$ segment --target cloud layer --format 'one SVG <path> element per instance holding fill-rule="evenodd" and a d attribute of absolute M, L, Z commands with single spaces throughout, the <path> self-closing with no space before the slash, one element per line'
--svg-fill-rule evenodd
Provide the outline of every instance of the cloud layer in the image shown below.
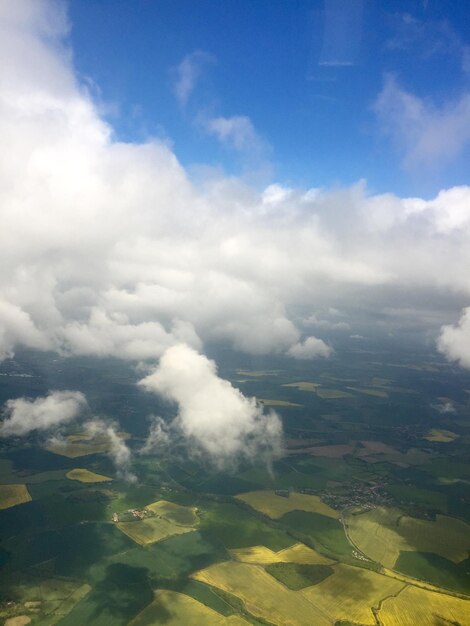
<path fill-rule="evenodd" d="M 279 353 L 299 358 L 327 355 L 328 349 L 311 333 L 312 324 L 302 322 L 331 306 L 346 312 L 341 321 L 355 330 L 349 315 L 392 308 L 398 298 L 402 308 L 416 309 L 415 292 L 424 293 L 437 312 L 436 319 L 449 323 L 456 315 L 455 304 L 470 298 L 470 219 L 467 208 L 470 201 L 470 188 L 466 186 L 443 190 L 434 199 L 400 198 L 392 194 L 370 195 L 363 182 L 346 189 L 293 189 L 277 184 L 260 190 L 237 178 L 218 174 L 195 184 L 167 145 L 151 139 L 141 145 L 118 142 L 83 85 L 77 80 L 65 41 L 68 25 L 58 3 L 26 1 L 0 4 L 0 134 L 2 138 L 0 165 L 0 358 L 11 355 L 17 346 L 75 354 L 113 356 L 136 360 L 157 358 L 170 347 L 184 342 L 198 351 L 207 342 L 218 341 L 253 354 Z M 241 118 L 219 118 L 212 131 L 238 148 L 252 140 L 250 126 Z M 382 107 L 406 107 L 408 121 L 418 105 L 391 84 L 382 98 Z M 180 88 L 180 98 L 188 98 L 194 82 L 190 74 Z M 418 148 L 433 138 L 421 125 Z M 467 115 L 464 101 L 455 110 Z M 327 321 L 318 331 L 328 334 Z M 469 336 L 466 324 L 459 331 Z"/>
<path fill-rule="evenodd" d="M 34 399 L 22 398 L 7 401 L 4 410 L 4 420 L 0 427 L 0 436 L 6 437 L 13 436 L 24 436 L 33 431 L 46 431 L 70 422 L 79 416 L 87 407 L 85 396 L 79 391 L 52 391 L 47 396 Z"/>
<path fill-rule="evenodd" d="M 218 377 L 215 363 L 185 345 L 181 344 L 170 348 L 164 353 L 157 368 L 138 383 L 147 391 L 158 394 L 171 401 L 176 403 L 178 409 L 177 416 L 172 427 L 182 433 L 194 453 L 210 458 L 215 464 L 221 467 L 240 458 L 251 459 L 269 459 L 280 450 L 282 430 L 281 423 L 277 415 L 272 411 L 266 413 L 254 398 L 247 398 L 229 382 Z M 157 422 L 152 429 L 147 448 L 153 443 L 162 443 L 162 425 Z"/>

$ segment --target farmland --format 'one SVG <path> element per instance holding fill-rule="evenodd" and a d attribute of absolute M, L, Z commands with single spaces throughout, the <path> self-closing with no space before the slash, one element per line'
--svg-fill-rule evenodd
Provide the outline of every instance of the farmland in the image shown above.
<path fill-rule="evenodd" d="M 286 513 L 296 510 L 318 513 L 333 518 L 339 518 L 338 512 L 323 503 L 318 496 L 298 493 L 291 493 L 288 498 L 281 496 L 272 491 L 258 491 L 238 495 L 237 498 L 245 502 L 255 509 L 275 519 L 282 517 Z"/>
<path fill-rule="evenodd" d="M 22 484 L 9 484 L 7 485 L 0 485 L 0 509 L 6 509 L 27 502 L 31 500 L 31 496 L 26 486 Z"/>
<path fill-rule="evenodd" d="M 249 623 L 240 617 L 232 615 L 226 617 L 220 614 L 194 599 L 184 594 L 170 591 L 159 591 L 156 596 L 155 600 L 138 615 L 135 619 L 130 622 L 129 626 L 151 626 L 154 624 L 164 623 L 168 626 L 179 626 L 183 624 L 189 626 L 198 626 L 202 624 L 209 626 L 249 626 Z"/>
<path fill-rule="evenodd" d="M 198 522 L 195 508 L 181 506 L 174 503 L 162 500 L 149 504 L 141 510 L 135 509 L 130 514 L 131 521 L 119 521 L 123 516 L 116 515 L 116 526 L 124 533 L 134 541 L 141 545 L 145 545 L 157 542 L 172 536 L 181 534 L 193 531 Z"/>
<path fill-rule="evenodd" d="M 194 575 L 196 579 L 239 596 L 254 615 L 267 619 L 269 615 L 276 623 L 303 626 L 312 623 L 330 625 L 336 621 L 349 619 L 372 626 L 375 622 L 371 607 L 377 605 L 382 599 L 403 589 L 403 583 L 371 572 L 343 565 L 333 567 L 334 571 L 315 584 L 298 591 L 292 591 L 258 566 L 226 562 L 215 565 Z M 343 590 L 338 597 L 338 589 Z"/>
<path fill-rule="evenodd" d="M 159 623 L 228 626 L 347 626 L 393 626 L 466 624 L 469 590 L 470 513 L 468 448 L 469 442 L 470 379 L 455 379 L 455 372 L 439 365 L 437 372 L 418 367 L 432 360 L 394 362 L 391 356 L 355 352 L 342 361 L 290 363 L 280 358 L 227 359 L 222 374 L 248 396 L 253 396 L 278 413 L 283 423 L 285 449 L 268 461 L 247 456 L 232 466 L 214 467 L 205 458 L 187 455 L 180 449 L 145 455 L 140 453 L 148 427 L 147 416 L 155 410 L 152 400 L 135 387 L 136 374 L 112 358 L 99 373 L 86 360 L 62 359 L 48 363 L 48 371 L 61 367 L 61 388 L 83 388 L 96 415 L 108 415 L 120 422 L 121 436 L 132 451 L 132 470 L 138 481 L 126 483 L 109 454 L 109 442 L 100 436 L 92 438 L 81 427 L 66 428 L 53 440 L 42 438 L 1 440 L 0 459 L 0 620 L 29 618 L 31 626 L 152 626 Z M 456 413 L 441 413 L 432 408 L 440 398 L 451 398 Z M 31 393 L 24 386 L 37 379 L 13 379 L 17 395 Z M 0 376 L 0 390 L 8 397 L 11 381 Z M 165 420 L 173 409 L 163 404 L 157 408 Z M 436 430 L 438 437 L 425 438 Z"/>
<path fill-rule="evenodd" d="M 409 586 L 396 596 L 385 599 L 379 612 L 380 621 L 385 626 L 409 626 L 416 624 L 423 626 L 435 626 L 439 624 L 467 624 L 470 613 L 470 601 L 457 598 L 440 593 L 425 591 L 413 586 Z"/>
<path fill-rule="evenodd" d="M 91 483 L 108 482 L 113 479 L 103 475 L 97 474 L 86 469 L 81 468 L 77 468 L 67 472 L 66 477 L 71 480 L 74 480 L 85 483 Z"/>
<path fill-rule="evenodd" d="M 456 563 L 465 559 L 470 549 L 470 528 L 466 523 L 456 519 L 438 515 L 435 522 L 416 519 L 402 515 L 398 510 L 378 508 L 373 511 L 348 516 L 347 521 L 349 534 L 353 542 L 364 554 L 387 567 L 393 568 L 401 551 L 408 551 L 431 552 Z"/>
<path fill-rule="evenodd" d="M 330 564 L 332 561 L 326 558 L 312 549 L 301 543 L 297 543 L 291 547 L 275 552 L 263 546 L 254 546 L 246 548 L 235 549 L 230 551 L 233 558 L 241 562 L 257 564 L 286 563 L 311 564 Z"/>

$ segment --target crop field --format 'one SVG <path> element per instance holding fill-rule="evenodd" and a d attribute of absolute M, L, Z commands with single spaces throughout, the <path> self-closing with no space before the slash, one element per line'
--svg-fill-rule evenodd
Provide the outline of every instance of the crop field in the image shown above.
<path fill-rule="evenodd" d="M 412 502 L 415 504 L 426 506 L 442 513 L 447 513 L 447 497 L 445 493 L 430 490 L 421 488 L 411 485 L 405 485 L 399 484 L 397 485 L 390 485 L 387 489 L 388 493 L 395 497 L 397 502 Z"/>
<path fill-rule="evenodd" d="M 287 529 L 296 534 L 301 540 L 305 540 L 314 545 L 315 549 L 335 559 L 342 559 L 350 562 L 352 558 L 352 549 L 346 537 L 342 524 L 336 519 L 316 513 L 301 511 L 291 511 L 283 516 L 280 520 L 281 524 Z"/>
<path fill-rule="evenodd" d="M 333 568 L 327 565 L 311 564 L 283 563 L 273 563 L 264 567 L 268 573 L 291 590 L 299 590 L 319 583 L 334 573 Z"/>
<path fill-rule="evenodd" d="M 31 623 L 31 619 L 32 618 L 27 615 L 22 615 L 18 616 L 9 618 L 4 622 L 5 626 L 26 626 Z"/>
<path fill-rule="evenodd" d="M 351 393 L 337 389 L 331 389 L 319 387 L 315 390 L 318 396 L 323 399 L 336 399 L 351 398 L 354 396 Z"/>
<path fill-rule="evenodd" d="M 256 545 L 262 545 L 274 551 L 278 551 L 292 546 L 296 541 L 280 529 L 273 528 L 240 507 L 233 504 L 215 504 L 201 517 L 200 525 L 201 531 L 215 538 L 224 545 L 226 549 L 233 549 L 244 548 Z"/>
<path fill-rule="evenodd" d="M 349 534 L 352 540 L 362 552 L 374 560 L 381 563 L 386 567 L 393 568 L 401 551 L 432 552 L 457 563 L 465 559 L 470 548 L 470 528 L 468 524 L 457 519 L 438 515 L 435 522 L 402 516 L 398 510 L 380 507 L 372 511 L 357 515 L 349 515 L 347 519 Z"/>
<path fill-rule="evenodd" d="M 312 622 L 317 626 L 331 626 L 331 622 L 326 615 L 316 611 L 314 606 L 299 592 L 291 591 L 271 576 L 261 566 L 230 562 L 224 562 L 209 567 L 192 575 L 195 579 L 233 594 L 241 599 L 250 613 L 265 619 L 273 623 L 288 626 L 311 626 Z"/>
<path fill-rule="evenodd" d="M 32 500 L 31 496 L 25 484 L 9 484 L 7 485 L 0 485 L 0 510 L 9 508 Z"/>
<path fill-rule="evenodd" d="M 433 428 L 424 437 L 427 441 L 434 442 L 447 443 L 455 440 L 460 436 L 453 432 L 442 429 L 437 429 Z"/>
<path fill-rule="evenodd" d="M 92 483 L 107 482 L 112 480 L 111 478 L 103 475 L 97 474 L 93 472 L 86 469 L 80 468 L 76 468 L 66 473 L 66 477 L 71 480 L 73 480 L 85 483 Z"/>
<path fill-rule="evenodd" d="M 343 564 L 334 565 L 334 574 L 315 586 L 304 589 L 300 592 L 323 613 L 328 615 L 333 623 L 337 620 L 349 620 L 355 623 L 375 625 L 376 624 L 371 607 L 376 607 L 383 598 L 398 593 L 405 585 L 401 582 L 365 569 L 361 569 Z"/>
<path fill-rule="evenodd" d="M 300 453 L 305 454 L 310 454 L 314 456 L 326 457 L 333 458 L 340 458 L 348 454 L 352 454 L 355 449 L 352 445 L 346 444 L 341 444 L 337 445 L 330 445 L 314 446 L 305 448 L 301 450 L 295 451 L 289 451 L 290 454 Z"/>
<path fill-rule="evenodd" d="M 209 567 L 192 575 L 196 579 L 238 596 L 252 614 L 284 626 L 309 626 L 313 623 L 317 626 L 329 626 L 340 620 L 350 620 L 354 622 L 372 626 L 376 623 L 371 608 L 377 606 L 382 599 L 398 592 L 404 587 L 404 583 L 369 571 L 340 564 L 333 567 L 334 572 L 319 583 L 298 591 L 292 591 L 267 573 L 264 569 L 258 566 L 238 563 L 224 562 Z"/>
<path fill-rule="evenodd" d="M 428 581 L 435 586 L 463 593 L 470 594 L 470 577 L 468 573 L 470 569 L 470 561 L 467 559 L 457 564 L 451 561 L 433 553 L 409 552 L 400 552 L 400 555 L 395 565 L 395 569 L 416 579 Z"/>
<path fill-rule="evenodd" d="M 238 375 L 247 376 L 255 378 L 264 377 L 274 376 L 278 376 L 280 370 L 256 370 L 250 371 L 252 370 L 236 369 Z"/>
<path fill-rule="evenodd" d="M 379 613 L 380 623 L 384 626 L 410 626 L 414 625 L 425 626 L 445 626 L 453 624 L 459 624 L 463 626 L 470 623 L 470 600 L 464 600 L 441 593 L 428 591 L 412 586 L 408 586 L 395 597 L 388 598 L 383 601 Z"/>
<path fill-rule="evenodd" d="M 80 434 L 70 435 L 63 441 L 50 443 L 47 447 L 47 450 L 56 454 L 70 458 L 76 458 L 89 455 L 108 452 L 110 448 L 110 441 L 103 435 L 92 437 L 85 433 Z M 119 432 L 118 435 L 123 439 L 129 438 L 129 434 L 124 432 Z"/>
<path fill-rule="evenodd" d="M 148 505 L 146 508 L 159 516 L 164 518 L 173 523 L 185 526 L 195 526 L 198 522 L 197 509 L 194 507 L 183 506 L 175 503 L 164 500 L 161 500 Z"/>
<path fill-rule="evenodd" d="M 267 399 L 262 398 L 258 398 L 258 401 L 264 405 L 264 406 L 283 407 L 300 407 L 303 405 L 296 403 L 290 402 L 285 400 Z"/>
<path fill-rule="evenodd" d="M 325 557 L 314 550 L 301 543 L 294 544 L 294 546 L 275 552 L 263 546 L 255 546 L 247 548 L 236 549 L 230 551 L 235 560 L 247 563 L 258 564 L 289 563 L 308 564 L 321 564 L 328 565 L 334 561 Z"/>
<path fill-rule="evenodd" d="M 320 387 L 320 383 L 309 382 L 303 381 L 305 382 L 297 382 L 285 384 L 281 385 L 284 387 L 288 387 L 295 388 L 302 391 L 306 391 L 313 392 L 315 393 L 317 388 Z"/>
<path fill-rule="evenodd" d="M 298 510 L 317 513 L 333 518 L 339 518 L 339 513 L 324 503 L 318 496 L 291 492 L 288 498 L 276 495 L 274 491 L 256 491 L 238 495 L 237 498 L 249 504 L 252 508 L 265 514 L 274 519 L 278 519 L 290 511 Z"/>
<path fill-rule="evenodd" d="M 130 622 L 128 626 L 151 626 L 162 623 L 168 626 L 200 626 L 203 624 L 209 626 L 249 626 L 248 622 L 236 615 L 224 616 L 205 605 L 190 597 L 182 593 L 164 590 L 160 590 L 156 594 L 155 600 Z"/>
<path fill-rule="evenodd" d="M 82 584 L 71 580 L 47 579 L 30 580 L 26 583 L 12 584 L 10 588 L 10 593 L 15 599 L 14 605 L 9 607 L 4 605 L 0 608 L 0 618 L 5 618 L 13 620 L 18 619 L 25 613 L 33 617 L 33 623 L 44 620 L 52 621 L 58 620 L 70 612 L 74 605 L 87 595 L 91 588 L 88 584 Z"/>
<path fill-rule="evenodd" d="M 374 388 L 346 387 L 350 390 L 356 392 L 374 397 L 381 398 L 388 398 L 389 394 L 385 390 Z"/>
<path fill-rule="evenodd" d="M 127 522 L 120 522 L 115 525 L 131 539 L 140 545 L 145 545 L 157 542 L 172 536 L 190 532 L 195 528 L 179 525 L 164 518 L 160 518 L 156 517 L 137 521 Z"/>
<path fill-rule="evenodd" d="M 392 454 L 399 453 L 399 451 L 391 446 L 380 441 L 370 441 L 362 440 L 360 443 L 365 447 L 359 451 L 359 457 L 367 454 Z"/>

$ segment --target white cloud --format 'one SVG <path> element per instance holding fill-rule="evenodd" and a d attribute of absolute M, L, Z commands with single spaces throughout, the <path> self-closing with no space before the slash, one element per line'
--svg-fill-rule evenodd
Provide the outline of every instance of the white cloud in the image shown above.
<path fill-rule="evenodd" d="M 169 147 L 158 141 L 128 144 L 114 140 L 112 129 L 103 119 L 88 92 L 75 76 L 70 53 L 63 42 L 68 26 L 58 4 L 24 0 L 0 5 L 0 137 L 0 359 L 12 354 L 17 346 L 76 354 L 155 360 L 174 344 L 187 343 L 199 351 L 206 342 L 221 342 L 252 354 L 314 354 L 313 342 L 302 343 L 301 321 L 307 311 L 326 311 L 331 305 L 345 311 L 345 318 L 331 323 L 350 323 L 346 314 L 360 302 L 361 312 L 378 311 L 400 297 L 401 307 L 412 309 L 417 288 L 428 294 L 446 321 L 451 318 L 453 303 L 470 297 L 470 222 L 467 208 L 470 201 L 470 186 L 442 190 L 434 199 L 401 198 L 392 194 L 370 195 L 363 181 L 346 189 L 296 189 L 275 183 L 258 190 L 237 177 L 218 174 L 194 184 Z M 238 151 L 252 151 L 260 139 L 248 117 L 213 118 L 211 131 Z M 404 106 L 408 125 L 424 129 L 419 116 L 429 119 L 426 106 L 391 84 L 390 90 L 400 91 L 393 109 L 397 125 Z M 457 144 L 468 132 L 451 130 Z M 395 103 L 393 92 L 382 104 Z"/>
<path fill-rule="evenodd" d="M 87 422 L 84 426 L 87 434 L 91 439 L 98 437 L 101 439 L 105 438 L 109 443 L 110 448 L 108 453 L 116 468 L 119 478 L 128 482 L 133 483 L 137 481 L 137 476 L 131 471 L 132 458 L 132 454 L 124 439 L 119 435 L 117 425 L 96 418 Z"/>
<path fill-rule="evenodd" d="M 203 124 L 208 133 L 214 135 L 221 143 L 238 152 L 259 156 L 269 148 L 267 144 L 259 135 L 249 117 L 238 115 L 227 117 L 220 116 L 205 120 Z"/>
<path fill-rule="evenodd" d="M 461 154 L 470 142 L 470 93 L 464 93 L 457 99 L 449 100 L 440 106 L 434 105 L 403 89 L 392 76 L 387 76 L 383 88 L 376 101 L 374 107 L 383 131 L 392 137 L 403 154 L 405 167 L 412 168 L 445 164 Z"/>
<path fill-rule="evenodd" d="M 23 436 L 37 430 L 46 431 L 70 422 L 79 416 L 87 407 L 85 396 L 79 391 L 52 391 L 47 396 L 34 399 L 24 398 L 19 398 L 7 401 L 3 412 L 4 420 L 0 427 L 0 436 L 6 437 L 11 436 Z"/>
<path fill-rule="evenodd" d="M 178 101 L 182 106 L 186 105 L 190 96 L 194 90 L 200 78 L 204 66 L 215 61 L 214 57 L 206 52 L 197 50 L 184 57 L 180 64 L 176 67 L 174 72 L 175 76 L 174 91 Z"/>
<path fill-rule="evenodd" d="M 181 344 L 170 348 L 164 353 L 157 368 L 138 383 L 148 391 L 158 394 L 176 403 L 178 408 L 178 413 L 173 426 L 183 434 L 193 452 L 209 458 L 219 467 L 235 462 L 240 458 L 268 458 L 279 452 L 282 432 L 281 422 L 272 410 L 266 414 L 254 398 L 247 398 L 228 381 L 220 378 L 214 362 L 185 345 Z M 158 421 L 157 428 L 160 437 L 163 429 Z"/>
<path fill-rule="evenodd" d="M 456 411 L 455 407 L 452 402 L 448 401 L 445 401 L 440 403 L 432 405 L 431 406 L 441 414 L 451 414 L 456 413 Z"/>
<path fill-rule="evenodd" d="M 440 335 L 437 342 L 438 348 L 449 360 L 459 362 L 463 367 L 470 368 L 470 307 L 467 307 L 463 312 L 458 324 L 454 325 L 446 325 L 442 327 Z"/>
<path fill-rule="evenodd" d="M 308 360 L 320 357 L 330 357 L 333 351 L 331 347 L 327 345 L 324 341 L 315 337 L 311 336 L 306 338 L 303 342 L 299 342 L 290 347 L 287 354 L 297 359 Z"/>
<path fill-rule="evenodd" d="M 157 416 L 150 416 L 150 426 L 148 435 L 143 445 L 139 451 L 142 454 L 155 454 L 161 452 L 169 447 L 172 441 L 171 437 L 172 435 L 171 430 L 161 417 Z"/>
<path fill-rule="evenodd" d="M 321 318 L 314 314 L 312 314 L 307 318 L 303 320 L 303 325 L 307 327 L 314 327 L 322 329 L 331 330 L 349 330 L 350 328 L 349 323 L 342 321 L 334 321 L 329 319 Z"/>

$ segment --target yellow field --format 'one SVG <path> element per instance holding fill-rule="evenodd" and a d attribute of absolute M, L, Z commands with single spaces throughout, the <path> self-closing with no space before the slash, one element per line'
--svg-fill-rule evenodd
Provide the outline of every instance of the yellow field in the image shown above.
<path fill-rule="evenodd" d="M 169 521 L 180 525 L 192 527 L 198 523 L 197 511 L 196 507 L 183 506 L 175 503 L 164 500 L 160 500 L 148 505 L 146 508 L 161 517 L 165 518 Z"/>
<path fill-rule="evenodd" d="M 320 385 L 319 383 L 307 382 L 296 382 L 294 383 L 284 384 L 281 386 L 286 387 L 291 387 L 296 388 L 300 390 L 305 391 L 315 392 L 316 390 Z"/>
<path fill-rule="evenodd" d="M 357 515 L 351 515 L 347 516 L 348 532 L 351 539 L 365 555 L 389 568 L 393 568 L 401 550 L 433 552 L 457 563 L 467 558 L 467 553 L 470 548 L 470 529 L 469 525 L 459 520 L 445 516 L 438 516 L 434 522 L 403 516 L 397 510 L 380 507 L 372 511 Z"/>
<path fill-rule="evenodd" d="M 293 403 L 288 401 L 283 400 L 267 399 L 262 399 L 260 398 L 257 400 L 265 406 L 271 406 L 292 407 L 300 407 L 304 405 L 302 405 L 297 403 Z"/>
<path fill-rule="evenodd" d="M 226 617 L 194 599 L 182 593 L 164 590 L 160 590 L 155 595 L 155 600 L 133 619 L 128 626 L 152 626 L 158 624 L 163 623 L 167 626 L 199 626 L 203 625 L 212 626 L 249 626 L 248 622 L 241 618 L 234 615 Z"/>
<path fill-rule="evenodd" d="M 31 496 L 26 486 L 22 484 L 12 484 L 8 485 L 0 485 L 0 510 L 9 508 L 32 500 Z"/>
<path fill-rule="evenodd" d="M 255 509 L 265 514 L 274 519 L 281 518 L 284 514 L 294 510 L 298 510 L 317 513 L 333 518 L 339 518 L 339 513 L 321 501 L 320 497 L 313 495 L 300 494 L 294 492 L 287 498 L 275 494 L 274 491 L 255 491 L 238 495 L 236 498 L 245 502 Z"/>
<path fill-rule="evenodd" d="M 350 390 L 367 395 L 375 397 L 384 398 L 388 398 L 389 394 L 385 391 L 380 389 L 374 388 L 364 388 L 350 387 L 346 387 Z"/>
<path fill-rule="evenodd" d="M 377 606 L 382 599 L 401 590 L 405 586 L 402 582 L 365 570 L 341 564 L 334 566 L 335 573 L 318 584 L 299 591 L 290 590 L 271 576 L 261 566 L 232 562 L 224 562 L 209 567 L 194 574 L 194 578 L 238 596 L 245 604 L 248 611 L 254 615 L 283 626 L 330 626 L 339 620 L 349 620 L 372 626 L 376 623 L 371 608 Z"/>
<path fill-rule="evenodd" d="M 271 576 L 260 566 L 228 561 L 211 566 L 194 574 L 193 578 L 236 595 L 244 602 L 247 609 L 252 615 L 261 617 L 272 623 L 288 626 L 309 626 L 313 623 L 317 626 L 331 626 L 331 621 L 326 616 L 316 612 L 314 606 L 304 597 L 299 592 L 291 591 Z"/>
<path fill-rule="evenodd" d="M 276 376 L 279 374 L 279 370 L 262 370 L 252 371 L 240 369 L 237 369 L 237 374 L 244 376 L 255 377 L 253 378 L 268 376 Z"/>
<path fill-rule="evenodd" d="M 116 526 L 138 544 L 143 545 L 157 542 L 172 536 L 181 534 L 193 531 L 198 522 L 197 511 L 196 507 L 187 507 L 163 500 L 161 500 L 150 504 L 145 508 L 154 513 L 156 517 L 150 517 L 139 520 L 127 522 L 118 522 Z"/>
<path fill-rule="evenodd" d="M 398 592 L 404 587 L 404 583 L 371 571 L 342 564 L 334 566 L 335 573 L 316 585 L 304 589 L 300 592 L 321 611 L 329 616 L 333 623 L 339 620 L 349 620 L 356 623 L 371 625 L 376 624 L 371 607 L 377 607 L 382 599 Z"/>
<path fill-rule="evenodd" d="M 441 593 L 427 591 L 410 586 L 399 593 L 397 597 L 387 598 L 383 603 L 379 613 L 380 622 L 384 626 L 446 626 L 452 624 L 461 624 L 462 626 L 470 624 L 470 601 L 457 598 Z"/>
<path fill-rule="evenodd" d="M 86 469 L 80 468 L 76 468 L 66 473 L 66 477 L 71 480 L 73 480 L 85 483 L 94 483 L 111 481 L 111 478 L 103 475 L 97 474 Z"/>
<path fill-rule="evenodd" d="M 116 524 L 119 529 L 134 541 L 140 545 L 144 545 L 157 542 L 172 536 L 193 531 L 192 527 L 178 525 L 171 522 L 164 518 L 155 517 L 138 521 L 126 522 L 120 522 Z"/>
<path fill-rule="evenodd" d="M 247 548 L 235 549 L 230 551 L 231 555 L 237 560 L 245 563 L 258 564 L 287 563 L 312 564 L 330 564 L 334 562 L 320 554 L 303 544 L 299 543 L 288 548 L 275 552 L 264 546 L 255 546 Z"/>
<path fill-rule="evenodd" d="M 26 615 L 22 615 L 18 616 L 9 618 L 4 622 L 4 626 L 26 626 L 31 623 L 31 618 Z"/>
<path fill-rule="evenodd" d="M 452 442 L 460 436 L 451 431 L 440 429 L 431 429 L 426 436 L 422 437 L 431 442 Z"/>
<path fill-rule="evenodd" d="M 52 443 L 47 446 L 47 450 L 53 453 L 70 458 L 76 458 L 93 454 L 103 453 L 109 451 L 110 447 L 110 443 L 108 439 L 105 435 L 100 435 L 92 437 L 86 433 L 80 433 L 66 437 L 65 441 L 56 443 Z M 130 435 L 124 432 L 119 432 L 118 435 L 123 439 L 128 439 Z"/>

